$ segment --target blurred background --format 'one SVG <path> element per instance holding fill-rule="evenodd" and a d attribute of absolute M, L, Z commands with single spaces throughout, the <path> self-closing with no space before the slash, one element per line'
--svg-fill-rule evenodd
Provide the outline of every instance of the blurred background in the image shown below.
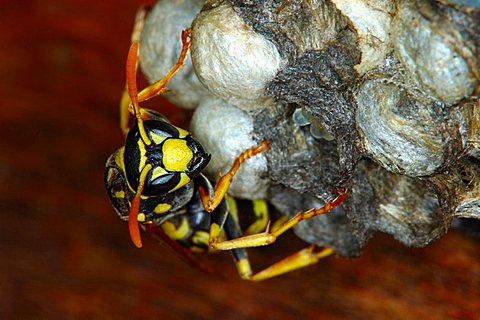
<path fill-rule="evenodd" d="M 292 319 L 350 319 L 478 319 L 480 312 L 480 242 L 455 230 L 426 248 L 412 249 L 404 247 L 388 236 L 378 235 L 372 239 L 359 259 L 328 258 L 315 266 L 257 284 L 240 281 L 228 253 L 209 255 L 205 261 L 216 269 L 219 276 L 208 275 L 182 261 L 164 245 L 144 236 L 144 249 L 138 250 L 130 242 L 126 224 L 119 220 L 110 205 L 103 187 L 103 171 L 106 158 L 124 142 L 118 124 L 118 101 L 124 85 L 124 68 L 135 11 L 143 1 L 89 1 L 71 0 L 25 1 L 2 1 L 0 13 L 0 106 L 0 319 L 74 319 L 78 318 L 105 319 L 159 318 L 168 319 Z M 275 247 L 250 251 L 254 267 L 260 268 L 306 245 L 288 234 Z M 154 100 L 157 109 L 180 119 L 179 112 L 161 100 Z"/>

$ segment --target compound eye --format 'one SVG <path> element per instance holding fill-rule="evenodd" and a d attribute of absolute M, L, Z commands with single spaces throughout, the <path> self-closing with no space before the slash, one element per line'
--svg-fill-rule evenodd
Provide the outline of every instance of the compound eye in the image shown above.
<path fill-rule="evenodd" d="M 178 185 L 181 180 L 180 174 L 176 172 L 168 172 L 160 167 L 155 167 L 149 175 L 142 195 L 151 196 L 166 194 L 172 190 Z"/>

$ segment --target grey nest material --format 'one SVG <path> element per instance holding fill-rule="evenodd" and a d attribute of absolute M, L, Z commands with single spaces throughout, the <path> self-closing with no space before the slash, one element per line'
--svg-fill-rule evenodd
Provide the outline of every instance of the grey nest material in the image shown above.
<path fill-rule="evenodd" d="M 424 246 L 446 233 L 456 217 L 480 219 L 480 1 L 429 1 L 331 0 L 327 1 L 231 0 L 220 1 L 162 0 L 154 8 L 147 19 L 141 39 L 141 67 L 151 82 L 160 79 L 175 62 L 181 47 L 179 35 L 182 29 L 192 26 L 191 61 L 170 84 L 169 98 L 182 107 L 196 109 L 190 130 L 213 156 L 207 171 L 212 179 L 226 170 L 240 151 L 266 138 L 271 142 L 271 150 L 251 159 L 235 178 L 231 190 L 233 196 L 249 199 L 265 198 L 282 212 L 292 215 L 301 210 L 322 206 L 338 186 L 350 189 L 346 201 L 328 215 L 301 222 L 294 232 L 305 241 L 322 246 L 332 246 L 341 256 L 356 256 L 375 231 L 387 232 L 408 246 Z"/>

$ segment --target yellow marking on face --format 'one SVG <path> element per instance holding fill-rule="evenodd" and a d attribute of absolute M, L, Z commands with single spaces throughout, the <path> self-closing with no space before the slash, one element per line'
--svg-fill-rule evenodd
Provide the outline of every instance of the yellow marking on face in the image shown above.
<path fill-rule="evenodd" d="M 192 242 L 198 245 L 201 244 L 207 245 L 208 247 L 209 241 L 209 233 L 205 231 L 196 231 L 192 238 Z"/>
<path fill-rule="evenodd" d="M 174 127 L 178 130 L 179 134 L 179 138 L 184 138 L 190 134 L 189 132 L 181 128 L 177 127 Z"/>
<path fill-rule="evenodd" d="M 186 141 L 181 139 L 169 139 L 164 142 L 162 149 L 163 155 L 163 159 L 162 161 L 165 168 L 170 171 L 177 172 L 186 171 L 188 163 L 190 162 L 193 157 L 193 154 L 191 150 L 187 145 Z"/>
<path fill-rule="evenodd" d="M 139 213 L 137 217 L 137 220 L 140 222 L 144 222 L 146 218 L 145 214 L 143 213 Z"/>
<path fill-rule="evenodd" d="M 253 200 L 252 203 L 253 203 L 253 207 L 254 213 L 257 219 L 248 228 L 246 232 L 246 234 L 254 234 L 259 233 L 264 231 L 268 223 L 269 214 L 268 213 L 268 208 L 267 204 L 265 200 Z"/>
<path fill-rule="evenodd" d="M 162 214 L 169 211 L 171 207 L 171 205 L 166 203 L 161 203 L 157 205 L 154 210 L 154 213 L 158 214 Z"/>
<path fill-rule="evenodd" d="M 146 132 L 145 127 L 142 120 L 141 116 L 139 117 L 137 117 L 137 122 L 140 135 L 141 139 L 142 140 L 144 141 L 146 145 L 151 145 L 152 143 Z M 141 114 L 141 111 L 140 112 Z"/>
<path fill-rule="evenodd" d="M 168 192 L 172 192 L 184 186 L 191 181 L 189 177 L 184 173 L 181 173 L 180 176 L 180 182 L 171 190 Z"/>
<path fill-rule="evenodd" d="M 115 196 L 116 198 L 123 199 L 125 196 L 125 192 L 123 191 L 117 191 L 116 193 L 115 191 Z"/>
<path fill-rule="evenodd" d="M 138 139 L 137 142 L 139 149 L 140 153 L 140 157 L 139 172 L 141 172 L 146 163 L 147 158 L 146 156 L 146 152 L 145 145 L 141 139 Z"/>
<path fill-rule="evenodd" d="M 174 240 L 178 240 L 183 239 L 187 237 L 190 231 L 190 228 L 188 222 L 186 218 L 183 218 L 181 223 L 179 227 L 177 228 L 172 222 L 168 221 L 164 222 L 161 226 L 164 231 L 170 238 Z"/>
<path fill-rule="evenodd" d="M 151 137 L 154 143 L 156 144 L 160 144 L 168 137 L 162 136 L 153 132 L 150 132 Z"/>

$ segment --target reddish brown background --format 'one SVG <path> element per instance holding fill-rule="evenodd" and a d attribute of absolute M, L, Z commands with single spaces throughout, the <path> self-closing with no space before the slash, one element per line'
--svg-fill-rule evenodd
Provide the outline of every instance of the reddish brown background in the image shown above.
<path fill-rule="evenodd" d="M 354 260 L 330 258 L 313 267 L 259 284 L 251 284 L 238 279 L 228 254 L 213 255 L 207 260 L 225 275 L 223 280 L 204 274 L 180 260 L 163 246 L 145 238 L 145 249 L 137 250 L 130 244 L 126 225 L 118 220 L 108 202 L 102 183 L 103 167 L 107 156 L 123 143 L 118 126 L 117 106 L 124 79 L 124 65 L 134 13 L 142 1 L 57 1 L 2 1 L 0 13 L 0 103 L 1 107 L 0 120 L 0 318 L 50 318 L 73 319 L 77 318 L 128 319 L 134 318 L 235 319 L 328 318 L 385 319 L 425 318 L 434 319 L 478 319 L 480 312 L 480 243 L 455 231 L 425 249 L 407 249 L 386 236 L 380 235 L 370 242 L 361 258 Z M 269 260 L 303 246 L 290 235 L 274 249 L 253 251 L 253 260 L 264 267 Z"/>

